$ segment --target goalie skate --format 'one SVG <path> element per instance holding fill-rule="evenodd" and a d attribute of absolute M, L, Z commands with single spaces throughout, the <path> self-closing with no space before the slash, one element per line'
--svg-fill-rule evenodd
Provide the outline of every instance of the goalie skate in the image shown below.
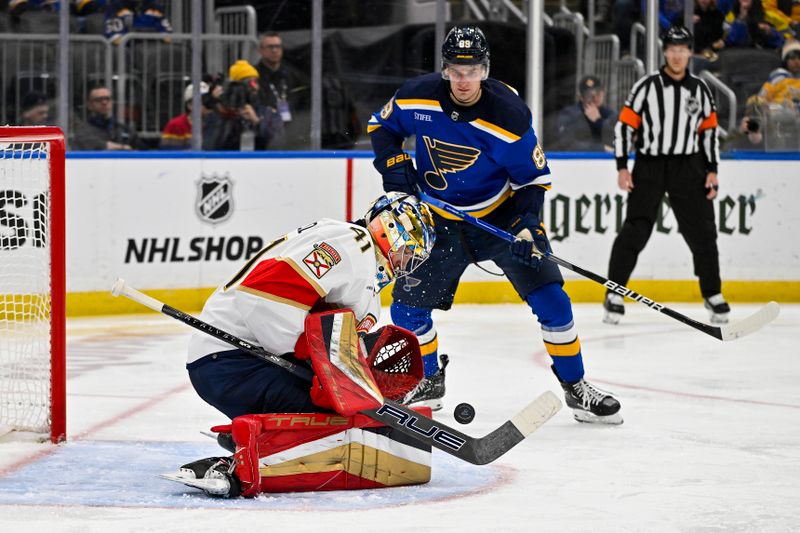
<path fill-rule="evenodd" d="M 417 386 L 406 395 L 402 403 L 411 406 L 423 406 L 431 408 L 432 411 L 440 411 L 443 407 L 443 397 L 445 393 L 445 369 L 449 362 L 449 357 L 445 354 L 440 355 L 440 369 L 435 373 L 422 379 Z"/>
<path fill-rule="evenodd" d="M 620 413 L 620 403 L 610 394 L 600 390 L 590 383 L 583 379 L 569 383 L 561 380 L 553 367 L 551 367 L 565 393 L 565 399 L 567 406 L 573 410 L 573 416 L 576 421 L 587 423 L 597 423 L 615 425 L 623 424 L 623 420 Z"/>
<path fill-rule="evenodd" d="M 159 474 L 160 478 L 180 483 L 187 486 L 199 489 L 211 497 L 230 498 L 238 497 L 240 491 L 239 484 L 231 473 L 233 465 L 231 458 L 212 457 L 196 461 L 182 466 L 178 472 Z"/>

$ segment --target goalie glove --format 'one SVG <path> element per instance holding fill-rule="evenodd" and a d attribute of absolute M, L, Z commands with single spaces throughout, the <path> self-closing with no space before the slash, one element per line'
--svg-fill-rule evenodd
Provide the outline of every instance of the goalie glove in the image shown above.
<path fill-rule="evenodd" d="M 418 178 L 418 174 L 410 155 L 404 152 L 391 152 L 393 153 L 384 154 L 377 156 L 374 161 L 374 166 L 381 174 L 383 178 L 383 188 L 385 192 L 397 191 L 416 196 L 419 194 Z"/>
<path fill-rule="evenodd" d="M 541 262 L 545 254 L 553 252 L 551 248 L 544 229 L 543 225 L 537 216 L 530 214 L 517 215 L 513 220 L 510 226 L 510 232 L 516 235 L 516 240 L 510 244 L 510 248 L 513 259 L 537 270 L 541 267 Z"/>

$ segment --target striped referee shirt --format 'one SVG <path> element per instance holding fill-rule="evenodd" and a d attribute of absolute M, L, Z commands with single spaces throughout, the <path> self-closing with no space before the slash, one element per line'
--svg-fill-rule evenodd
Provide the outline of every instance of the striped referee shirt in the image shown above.
<path fill-rule="evenodd" d="M 627 168 L 628 155 L 635 146 L 638 154 L 649 156 L 680 155 L 691 155 L 702 151 L 705 157 L 707 172 L 716 172 L 719 159 L 718 123 L 716 109 L 712 94 L 705 82 L 687 71 L 683 79 L 676 81 L 666 74 L 663 67 L 660 71 L 644 76 L 634 86 L 620 113 L 615 129 L 615 153 L 618 169 Z"/>

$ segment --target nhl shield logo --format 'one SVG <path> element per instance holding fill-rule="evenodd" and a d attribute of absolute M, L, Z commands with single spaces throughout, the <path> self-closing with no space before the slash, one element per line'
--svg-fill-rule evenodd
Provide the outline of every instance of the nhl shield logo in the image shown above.
<path fill-rule="evenodd" d="M 226 175 L 221 177 L 213 173 L 210 177 L 203 175 L 198 183 L 198 194 L 195 206 L 198 215 L 200 219 L 211 224 L 216 224 L 225 221 L 231 216 L 233 208 L 232 189 L 232 180 Z"/>
<path fill-rule="evenodd" d="M 686 112 L 691 115 L 694 115 L 700 112 L 700 108 L 701 106 L 699 100 L 693 96 L 689 96 L 686 100 L 685 107 Z"/>

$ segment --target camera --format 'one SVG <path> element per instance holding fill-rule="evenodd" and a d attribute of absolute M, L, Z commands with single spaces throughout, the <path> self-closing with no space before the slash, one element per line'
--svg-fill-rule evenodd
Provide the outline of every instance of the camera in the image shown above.
<path fill-rule="evenodd" d="M 258 106 L 256 92 L 257 86 L 254 88 L 251 83 L 237 82 L 230 82 L 225 89 L 221 97 L 221 101 L 224 106 L 231 110 L 238 110 L 249 104 L 254 107 Z"/>
<path fill-rule="evenodd" d="M 755 118 L 749 117 L 746 121 L 746 128 L 748 133 L 757 133 L 760 129 L 760 122 Z"/>

